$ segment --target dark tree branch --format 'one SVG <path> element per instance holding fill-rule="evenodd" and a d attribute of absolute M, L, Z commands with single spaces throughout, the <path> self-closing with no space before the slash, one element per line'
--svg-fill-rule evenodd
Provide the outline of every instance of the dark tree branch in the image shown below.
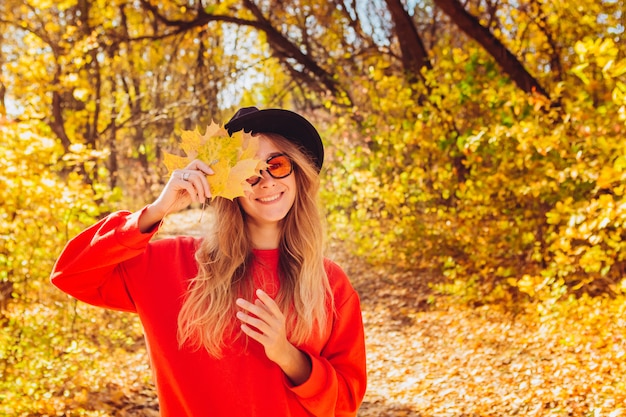
<path fill-rule="evenodd" d="M 181 33 L 214 21 L 236 24 L 240 26 L 249 26 L 265 33 L 269 44 L 277 58 L 290 68 L 290 72 L 299 77 L 309 85 L 319 91 L 320 87 L 336 96 L 341 95 L 341 90 L 332 75 L 321 67 L 310 57 L 278 31 L 251 0 L 243 0 L 243 4 L 255 16 L 256 20 L 248 20 L 226 15 L 207 14 L 204 10 L 199 10 L 192 20 L 167 19 L 149 0 L 140 0 L 143 7 L 152 13 L 157 20 L 166 26 L 176 28 L 175 33 Z M 303 71 L 298 71 L 290 61 L 294 61 L 303 68 Z M 165 36 L 173 35 L 171 33 Z"/>
<path fill-rule="evenodd" d="M 284 62 L 288 59 L 292 59 L 304 67 L 307 72 L 311 74 L 320 81 L 325 88 L 334 95 L 338 95 L 340 91 L 339 87 L 331 74 L 322 68 L 309 56 L 302 52 L 299 47 L 291 42 L 270 23 L 263 15 L 257 6 L 250 0 L 243 0 L 244 4 L 253 14 L 257 20 L 257 27 L 266 33 L 267 38 L 270 45 L 279 59 Z M 311 84 L 310 81 L 306 84 Z"/>
<path fill-rule="evenodd" d="M 434 3 L 464 32 L 470 37 L 476 41 L 493 57 L 503 70 L 516 84 L 521 89 L 527 93 L 537 93 L 549 99 L 549 95 L 534 77 L 527 71 L 519 60 L 491 33 L 489 29 L 481 25 L 477 18 L 466 11 L 462 4 L 457 0 L 434 0 Z"/>

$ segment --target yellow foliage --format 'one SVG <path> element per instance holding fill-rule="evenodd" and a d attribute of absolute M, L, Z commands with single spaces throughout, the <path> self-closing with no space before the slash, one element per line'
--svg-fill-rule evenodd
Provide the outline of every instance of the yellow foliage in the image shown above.
<path fill-rule="evenodd" d="M 67 239 L 95 221 L 101 209 L 107 210 L 106 204 L 99 207 L 94 202 L 94 193 L 78 173 L 66 172 L 60 177 L 62 147 L 42 133 L 41 125 L 24 123 L 0 123 L 0 194 L 3 203 L 0 207 L 0 286 L 3 290 L 10 286 L 11 294 L 2 293 L 2 298 L 9 296 L 13 302 L 0 304 L 0 364 L 0 397 L 0 415 L 15 416 L 34 413 L 56 415 L 66 410 L 69 404 L 56 396 L 59 391 L 80 392 L 95 381 L 85 381 L 84 385 L 77 387 L 71 382 L 74 373 L 93 364 L 97 344 L 84 337 L 84 319 L 91 325 L 91 313 L 85 314 L 74 309 L 68 298 L 53 288 L 47 280 L 56 257 Z M 76 148 L 72 160 L 74 164 L 94 158 L 88 150 Z"/>

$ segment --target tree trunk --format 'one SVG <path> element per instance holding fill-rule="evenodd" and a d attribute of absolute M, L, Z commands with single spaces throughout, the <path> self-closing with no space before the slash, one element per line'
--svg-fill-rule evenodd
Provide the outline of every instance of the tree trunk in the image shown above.
<path fill-rule="evenodd" d="M 62 99 L 60 94 L 56 89 L 52 93 L 52 116 L 49 125 L 51 129 L 60 140 L 64 149 L 65 153 L 68 153 L 71 145 L 71 142 L 69 138 L 65 129 L 63 116 L 62 105 Z"/>
<path fill-rule="evenodd" d="M 410 81 L 414 81 L 419 78 L 420 70 L 424 67 L 431 69 L 432 67 L 427 55 L 427 52 L 411 17 L 407 12 L 402 4 L 401 0 L 386 0 L 387 7 L 391 14 L 402 55 L 402 61 L 404 69 Z"/>

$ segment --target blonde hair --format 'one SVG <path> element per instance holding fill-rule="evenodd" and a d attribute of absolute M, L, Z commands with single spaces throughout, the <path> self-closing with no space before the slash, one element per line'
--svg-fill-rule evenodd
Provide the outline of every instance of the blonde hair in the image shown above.
<path fill-rule="evenodd" d="M 194 349 L 205 348 L 213 357 L 220 357 L 227 339 L 242 336 L 234 318 L 236 313 L 235 299 L 239 297 L 253 300 L 254 288 L 250 268 L 253 255 L 245 220 L 246 215 L 237 202 L 217 197 L 212 203 L 215 210 L 215 223 L 212 231 L 202 242 L 195 255 L 198 266 L 198 274 L 190 281 L 178 319 L 177 337 L 180 346 L 188 343 Z M 318 173 L 308 157 L 294 144 L 282 136 L 274 134 L 262 134 L 292 159 L 297 187 L 295 203 L 281 223 L 279 250 L 279 265 L 280 289 L 275 300 L 285 315 L 288 339 L 296 345 L 302 344 L 317 332 L 321 333 L 332 311 L 332 294 L 324 267 L 323 250 L 323 225 L 317 200 L 320 183 Z"/>

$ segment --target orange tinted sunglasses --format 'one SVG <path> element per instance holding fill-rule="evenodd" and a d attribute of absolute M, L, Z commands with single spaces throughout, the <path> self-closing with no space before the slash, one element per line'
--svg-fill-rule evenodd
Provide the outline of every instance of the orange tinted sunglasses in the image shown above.
<path fill-rule="evenodd" d="M 293 164 L 289 157 L 283 154 L 279 154 L 270 157 L 266 161 L 268 168 L 264 171 L 267 171 L 270 176 L 275 179 L 280 179 L 288 177 L 293 171 Z M 253 176 L 246 180 L 249 184 L 253 186 L 259 183 L 261 179 L 261 176 Z M 259 172 L 262 174 L 262 171 Z"/>

